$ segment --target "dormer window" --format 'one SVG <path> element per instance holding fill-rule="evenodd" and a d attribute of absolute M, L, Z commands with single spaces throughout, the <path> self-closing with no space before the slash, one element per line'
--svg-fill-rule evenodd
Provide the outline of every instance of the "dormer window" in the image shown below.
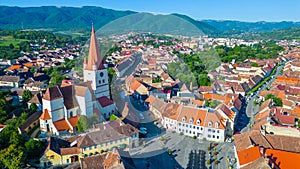
<path fill-rule="evenodd" d="M 218 128 L 219 127 L 219 123 L 217 121 L 215 124 L 215 128 Z"/>
<path fill-rule="evenodd" d="M 208 127 L 212 127 L 212 122 L 208 122 Z"/>
<path fill-rule="evenodd" d="M 191 117 L 189 121 L 191 124 L 194 120 L 193 116 L 192 119 Z"/>
<path fill-rule="evenodd" d="M 201 122 L 199 118 L 197 121 L 197 125 L 200 125 Z"/>
<path fill-rule="evenodd" d="M 182 122 L 185 122 L 186 121 L 186 117 L 185 116 L 182 118 Z"/>

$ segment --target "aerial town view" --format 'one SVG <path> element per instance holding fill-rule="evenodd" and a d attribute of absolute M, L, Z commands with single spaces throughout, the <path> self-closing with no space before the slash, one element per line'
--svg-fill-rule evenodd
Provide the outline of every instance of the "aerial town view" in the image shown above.
<path fill-rule="evenodd" d="M 140 1 L 98 0 L 74 1 L 64 0 L 0 0 L 0 169 L 193 169 L 300 169 L 300 0 L 283 1 L 279 0 L 267 1 L 251 0 L 241 1 L 235 0 L 187 1 L 165 0 Z"/>

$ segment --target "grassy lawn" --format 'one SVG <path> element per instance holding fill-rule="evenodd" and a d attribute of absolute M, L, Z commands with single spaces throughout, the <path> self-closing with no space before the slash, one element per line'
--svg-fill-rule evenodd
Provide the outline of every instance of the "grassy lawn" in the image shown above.
<path fill-rule="evenodd" d="M 25 41 L 27 40 L 23 39 L 15 39 L 11 36 L 0 36 L 0 46 L 10 46 L 8 45 L 12 44 L 15 46 L 13 47 L 18 47 L 20 42 Z"/>

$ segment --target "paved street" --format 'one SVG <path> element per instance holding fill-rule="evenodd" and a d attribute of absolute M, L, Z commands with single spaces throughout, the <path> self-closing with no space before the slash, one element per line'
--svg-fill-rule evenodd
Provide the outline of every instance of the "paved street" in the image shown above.
<path fill-rule="evenodd" d="M 140 103 L 132 97 L 127 95 L 123 85 L 125 78 L 131 74 L 141 60 L 140 54 L 131 68 L 127 70 L 123 76 L 114 80 L 111 87 L 112 89 L 112 97 L 115 102 L 119 112 L 122 112 L 127 101 L 129 111 L 135 113 L 138 117 L 141 112 L 143 117 L 140 121 L 140 127 L 145 127 L 147 130 L 147 134 L 145 138 L 140 138 L 140 146 L 130 150 L 130 153 L 137 167 L 142 169 L 147 168 L 151 168 L 155 169 L 162 168 L 166 169 L 181 168 L 191 168 L 200 169 L 208 168 L 221 169 L 230 167 L 227 161 L 227 157 L 233 158 L 234 156 L 233 143 L 221 143 L 216 147 L 218 152 L 217 159 L 220 163 L 217 165 L 207 165 L 206 162 L 210 157 L 207 148 L 210 142 L 206 141 L 201 141 L 185 136 L 181 136 L 177 133 L 173 133 L 164 129 L 160 124 L 156 125 L 153 123 L 154 115 L 144 107 L 144 105 Z M 172 150 L 172 154 L 168 153 Z"/>
<path fill-rule="evenodd" d="M 250 130 L 251 129 L 249 124 L 253 124 L 254 123 L 255 115 L 258 113 L 259 109 L 259 105 L 254 103 L 260 96 L 261 91 L 266 90 L 268 89 L 277 77 L 281 75 L 281 71 L 283 67 L 283 65 L 279 65 L 281 66 L 278 66 L 276 71 L 272 78 L 263 85 L 260 90 L 257 91 L 252 94 L 254 95 L 246 97 L 246 105 L 245 114 L 242 110 L 239 116 L 238 114 L 239 123 L 238 121 L 237 126 L 237 130 L 240 130 L 241 132 L 245 132 Z M 248 102 L 247 99 L 247 98 L 249 98 Z"/>

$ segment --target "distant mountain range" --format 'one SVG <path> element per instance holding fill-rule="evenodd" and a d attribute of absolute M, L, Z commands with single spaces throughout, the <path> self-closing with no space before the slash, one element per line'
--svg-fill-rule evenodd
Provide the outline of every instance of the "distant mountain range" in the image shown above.
<path fill-rule="evenodd" d="M 118 26 L 123 29 L 126 29 L 126 27 L 133 26 L 134 29 L 147 30 L 155 30 L 164 32 L 169 31 L 179 25 L 185 28 L 178 31 L 184 32 L 188 31 L 186 22 L 188 22 L 200 30 L 205 34 L 212 35 L 227 35 L 238 34 L 248 32 L 267 32 L 280 29 L 287 29 L 296 27 L 300 27 L 300 22 L 251 22 L 229 21 L 206 20 L 198 21 L 185 15 L 178 14 L 162 15 L 156 15 L 144 13 L 136 15 L 138 12 L 130 11 L 120 11 L 98 7 L 89 6 L 81 7 L 57 7 L 53 6 L 31 7 L 14 7 L 0 6 L 0 29 L 43 29 L 51 31 L 89 31 L 93 22 L 96 30 L 113 21 L 122 17 L 122 22 L 119 22 Z M 125 17 L 124 16 L 131 15 L 135 17 Z M 128 18 L 133 19 L 134 20 L 128 20 Z M 167 27 L 171 25 L 171 29 Z M 166 24 L 167 21 L 170 25 Z"/>

